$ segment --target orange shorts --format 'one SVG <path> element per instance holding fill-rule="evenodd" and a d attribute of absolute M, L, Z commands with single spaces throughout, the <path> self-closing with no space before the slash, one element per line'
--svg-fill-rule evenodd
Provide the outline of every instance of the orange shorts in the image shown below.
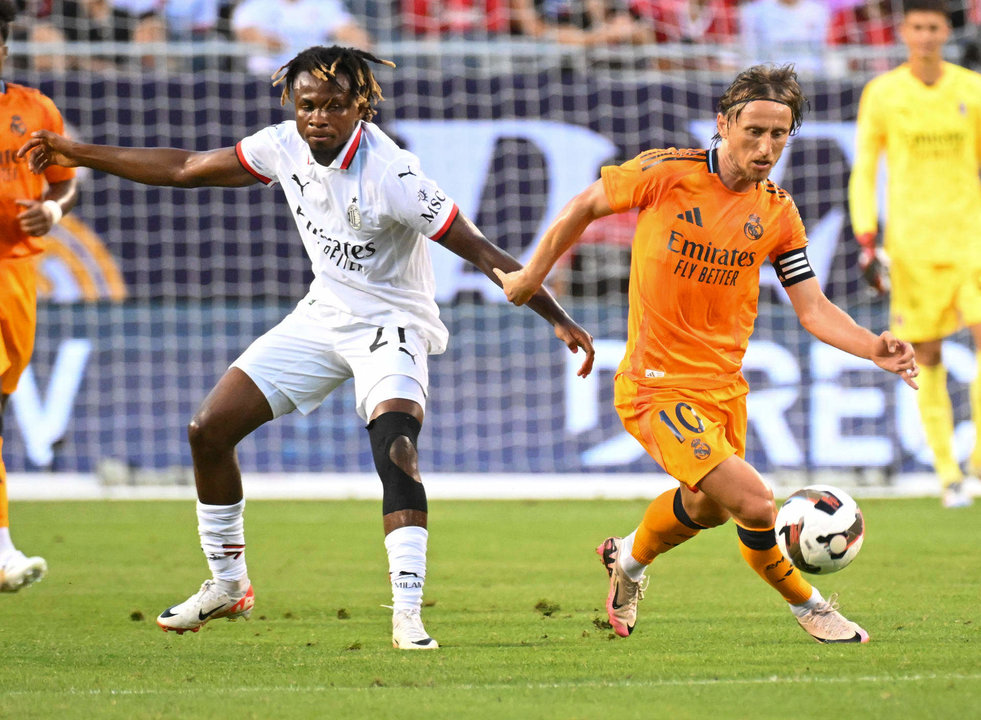
<path fill-rule="evenodd" d="M 640 386 L 624 374 L 618 374 L 615 380 L 615 405 L 626 430 L 635 437 L 656 462 L 671 476 L 693 489 L 704 476 L 732 454 L 744 457 L 747 427 L 746 397 L 748 388 L 744 381 L 717 389 L 649 388 Z"/>
<path fill-rule="evenodd" d="M 0 392 L 8 396 L 16 390 L 19 379 L 30 361 L 34 346 L 37 315 L 36 303 L 37 281 L 36 258 L 32 257 L 0 260 Z"/>

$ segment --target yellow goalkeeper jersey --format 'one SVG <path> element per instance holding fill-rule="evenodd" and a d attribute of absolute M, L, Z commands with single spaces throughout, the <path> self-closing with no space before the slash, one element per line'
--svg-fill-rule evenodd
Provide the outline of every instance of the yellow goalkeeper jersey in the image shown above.
<path fill-rule="evenodd" d="M 981 261 L 981 75 L 951 63 L 944 63 L 940 80 L 929 87 L 914 76 L 907 63 L 870 81 L 862 92 L 857 123 L 857 152 L 849 184 L 849 200 L 853 232 L 857 235 L 878 230 L 878 211 L 876 183 L 880 155 L 885 152 L 887 167 L 887 185 L 884 242 L 888 255 L 910 261 L 944 264 Z"/>

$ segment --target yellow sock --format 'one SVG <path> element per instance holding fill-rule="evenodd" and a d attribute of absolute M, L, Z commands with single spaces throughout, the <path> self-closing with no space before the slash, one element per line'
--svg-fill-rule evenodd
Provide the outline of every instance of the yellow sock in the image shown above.
<path fill-rule="evenodd" d="M 977 370 L 975 378 L 970 386 L 970 395 L 971 415 L 975 430 L 976 436 L 974 449 L 970 458 L 969 467 L 970 472 L 975 475 L 981 474 L 981 352 L 976 352 L 976 359 Z"/>
<path fill-rule="evenodd" d="M 763 579 L 780 593 L 789 604 L 801 604 L 807 602 L 811 597 L 813 588 L 798 569 L 782 554 L 777 544 L 773 526 L 767 529 L 750 529 L 737 525 L 737 533 L 739 540 L 741 554 L 745 560 Z"/>
<path fill-rule="evenodd" d="M 9 503 L 8 498 L 6 472 L 2 457 L 3 438 L 0 435 L 0 528 L 5 528 L 9 527 Z"/>
<path fill-rule="evenodd" d="M 920 387 L 916 395 L 922 423 L 927 442 L 934 456 L 934 467 L 943 487 L 962 479 L 962 473 L 954 456 L 953 445 L 953 411 L 947 385 L 947 374 L 944 366 L 939 364 L 934 366 L 922 366 L 917 381 Z"/>
<path fill-rule="evenodd" d="M 638 563 L 649 565 L 655 557 L 694 537 L 704 527 L 693 522 L 685 511 L 681 501 L 681 488 L 662 493 L 651 502 L 646 511 L 644 517 L 635 534 L 631 555 Z"/>

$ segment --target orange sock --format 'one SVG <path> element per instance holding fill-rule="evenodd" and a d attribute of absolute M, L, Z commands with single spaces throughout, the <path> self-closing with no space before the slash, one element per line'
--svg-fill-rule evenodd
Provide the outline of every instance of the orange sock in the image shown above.
<path fill-rule="evenodd" d="M 776 538 L 773 527 L 761 530 L 745 528 L 737 524 L 737 531 L 742 556 L 751 567 L 769 584 L 773 587 L 791 604 L 802 604 L 810 599 L 813 588 L 798 569 L 784 556 L 776 543 Z"/>
<path fill-rule="evenodd" d="M 0 528 L 4 528 L 9 527 L 9 506 L 7 490 L 7 483 L 5 466 L 3 462 L 2 455 L 3 437 L 0 435 Z"/>
<path fill-rule="evenodd" d="M 657 555 L 661 554 L 694 537 L 703 527 L 692 521 L 684 509 L 681 500 L 681 488 L 661 493 L 650 503 L 642 521 L 636 531 L 631 552 L 631 556 L 638 562 L 645 565 L 650 564 Z"/>

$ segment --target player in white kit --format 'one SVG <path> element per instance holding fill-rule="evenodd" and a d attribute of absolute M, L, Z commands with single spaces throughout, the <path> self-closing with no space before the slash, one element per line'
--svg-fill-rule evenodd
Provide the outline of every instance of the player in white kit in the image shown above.
<path fill-rule="evenodd" d="M 448 334 L 438 315 L 428 243 L 434 240 L 473 264 L 499 285 L 492 268 L 517 269 L 520 263 L 487 240 L 437 184 L 425 176 L 415 155 L 401 149 L 371 121 L 382 94 L 367 62 L 384 63 L 370 53 L 348 48 L 317 46 L 300 53 L 276 75 L 283 84 L 283 102 L 292 99 L 296 119 L 263 129 L 234 146 L 200 153 L 176 149 L 125 148 L 80 144 L 46 131 L 36 132 L 20 151 L 37 173 L 52 165 L 85 166 L 150 185 L 234 187 L 278 183 L 287 199 L 315 274 L 308 293 L 281 323 L 256 340 L 228 369 L 202 403 L 188 427 L 198 497 L 197 512 L 202 547 L 213 576 L 190 598 L 165 610 L 156 621 L 165 630 L 194 631 L 215 618 L 249 617 L 255 600 L 245 562 L 244 501 L 235 445 L 265 422 L 295 410 L 309 414 L 342 382 L 354 378 L 357 412 L 366 423 L 375 464 L 383 485 L 383 522 L 393 596 L 393 645 L 402 649 L 433 649 L 439 645 L 425 630 L 419 615 L 426 572 L 427 500 L 418 469 L 416 442 L 423 420 L 428 381 L 427 356 L 444 352 Z M 586 350 L 580 376 L 590 373 L 593 359 L 592 337 L 569 317 L 544 289 L 528 304 L 554 326 L 556 336 L 573 351 Z"/>

